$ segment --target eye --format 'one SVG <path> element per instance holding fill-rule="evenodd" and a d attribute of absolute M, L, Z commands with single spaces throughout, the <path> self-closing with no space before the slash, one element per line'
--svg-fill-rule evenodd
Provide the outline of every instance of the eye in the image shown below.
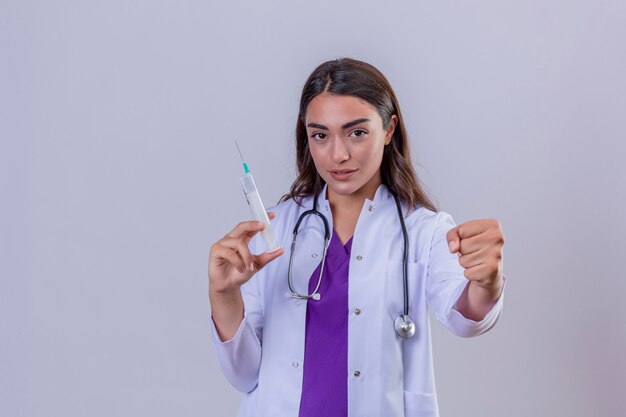
<path fill-rule="evenodd" d="M 364 137 L 368 132 L 362 129 L 357 129 L 353 131 L 352 130 L 351 135 L 352 135 L 356 137 Z"/>
<path fill-rule="evenodd" d="M 314 134 L 310 137 L 317 140 L 322 140 L 327 138 L 326 134 L 319 132 Z"/>

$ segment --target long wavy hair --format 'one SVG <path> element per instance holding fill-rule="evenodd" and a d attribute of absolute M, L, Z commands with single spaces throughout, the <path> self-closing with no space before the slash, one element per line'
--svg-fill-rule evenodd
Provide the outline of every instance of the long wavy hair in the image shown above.
<path fill-rule="evenodd" d="M 379 70 L 367 63 L 349 58 L 340 58 L 322 63 L 311 74 L 303 87 L 296 129 L 297 176 L 291 187 L 290 192 L 281 197 L 280 201 L 292 199 L 301 205 L 301 197 L 320 194 L 325 183 L 317 171 L 310 153 L 305 123 L 306 113 L 309 103 L 318 95 L 325 92 L 333 94 L 353 96 L 365 100 L 376 108 L 383 122 L 383 126 L 386 130 L 394 113 L 398 119 L 390 144 L 385 146 L 381 166 L 382 183 L 401 200 L 407 203 L 409 210 L 416 205 L 420 205 L 433 211 L 437 211 L 435 206 L 423 188 L 415 172 L 411 158 L 408 138 L 397 98 L 389 82 Z"/>

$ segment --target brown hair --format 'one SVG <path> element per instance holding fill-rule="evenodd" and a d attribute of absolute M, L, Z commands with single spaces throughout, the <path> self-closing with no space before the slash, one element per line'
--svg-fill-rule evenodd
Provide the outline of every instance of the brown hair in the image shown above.
<path fill-rule="evenodd" d="M 318 95 L 324 92 L 333 94 L 354 96 L 365 100 L 376 108 L 383 122 L 383 128 L 387 128 L 392 115 L 397 115 L 398 121 L 390 144 L 385 146 L 381 167 L 382 183 L 401 200 L 406 202 L 409 208 L 420 205 L 433 211 L 437 211 L 435 206 L 426 193 L 416 175 L 410 156 L 409 142 L 397 98 L 389 83 L 382 73 L 370 64 L 349 58 L 340 58 L 325 62 L 318 66 L 309 77 L 304 86 L 302 92 L 296 130 L 297 177 L 291 187 L 290 192 L 282 197 L 280 201 L 291 199 L 299 203 L 297 198 L 320 194 L 325 183 L 317 172 L 309 149 L 305 121 L 306 113 L 309 103 Z"/>

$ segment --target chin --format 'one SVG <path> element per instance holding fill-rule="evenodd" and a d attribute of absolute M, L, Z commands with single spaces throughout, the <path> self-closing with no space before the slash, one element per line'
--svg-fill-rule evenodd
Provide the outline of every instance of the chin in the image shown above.
<path fill-rule="evenodd" d="M 327 182 L 329 188 L 336 194 L 344 196 L 348 196 L 353 194 L 358 191 L 361 187 L 358 187 L 353 184 L 342 182 L 344 183 L 338 183 L 334 181 Z"/>

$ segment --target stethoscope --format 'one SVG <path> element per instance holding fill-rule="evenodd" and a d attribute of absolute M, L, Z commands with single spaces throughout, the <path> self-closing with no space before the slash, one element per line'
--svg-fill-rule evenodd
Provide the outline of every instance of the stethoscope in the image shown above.
<path fill-rule="evenodd" d="M 317 210 L 317 202 L 318 196 L 316 193 L 313 200 L 313 208 L 302 213 L 297 221 L 293 231 L 293 237 L 291 245 L 288 272 L 288 281 L 290 296 L 295 299 L 306 300 L 310 299 L 319 300 L 321 296 L 318 292 L 321 284 L 327 251 L 331 237 L 330 228 L 327 220 L 325 216 Z M 324 244 L 319 277 L 315 289 L 312 294 L 303 295 L 294 290 L 292 280 L 292 266 L 298 232 L 300 225 L 307 215 L 314 215 L 319 217 L 322 221 L 324 225 Z M 409 314 L 408 283 L 408 236 L 400 204 L 396 195 L 392 193 L 395 201 L 402 230 L 404 242 L 403 261 L 403 293 L 404 309 L 403 314 L 397 316 L 394 322 L 394 329 L 399 336 L 405 339 L 415 336 L 416 326 Z"/>

